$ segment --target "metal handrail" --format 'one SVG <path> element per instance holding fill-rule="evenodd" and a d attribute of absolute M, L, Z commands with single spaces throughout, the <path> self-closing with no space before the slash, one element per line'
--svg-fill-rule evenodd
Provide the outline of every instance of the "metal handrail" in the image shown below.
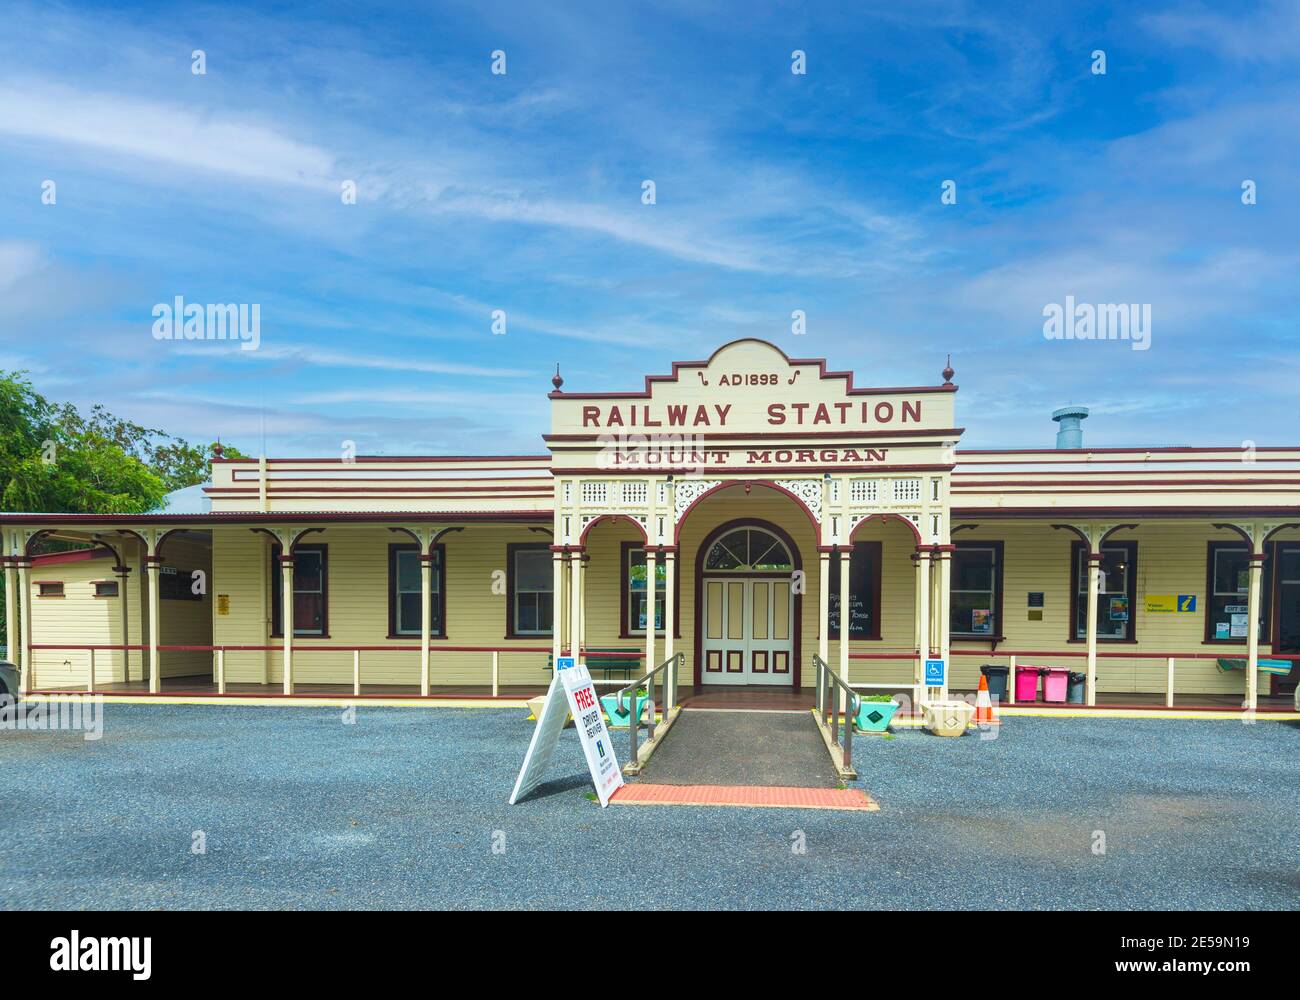
<path fill-rule="evenodd" d="M 835 691 L 837 687 L 845 693 L 847 713 L 844 722 L 843 761 L 845 767 L 850 768 L 852 764 L 853 721 L 861 708 L 861 698 L 850 685 L 817 655 L 813 653 L 813 660 L 817 670 L 817 703 L 818 723 L 829 730 L 831 743 L 839 745 L 838 733 L 839 713 L 836 706 Z"/>
<path fill-rule="evenodd" d="M 632 712 L 624 703 L 624 693 L 632 691 L 632 706 L 637 708 L 635 691 L 644 685 L 647 690 L 648 720 L 648 743 L 655 740 L 655 677 L 662 672 L 661 689 L 663 695 L 665 720 L 675 704 L 678 672 L 684 667 L 685 653 L 678 652 L 636 680 L 615 692 L 618 713 L 628 715 L 630 738 L 630 764 L 636 764 L 638 757 L 638 733 L 640 710 L 636 710 L 636 718 L 632 717 Z"/>

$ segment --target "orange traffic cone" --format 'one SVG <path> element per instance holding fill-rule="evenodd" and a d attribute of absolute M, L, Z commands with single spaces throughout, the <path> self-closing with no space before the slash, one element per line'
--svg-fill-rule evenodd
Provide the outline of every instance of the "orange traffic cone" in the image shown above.
<path fill-rule="evenodd" d="M 992 704 L 986 676 L 981 674 L 978 689 L 975 715 L 973 721 L 976 726 L 995 725 L 1000 723 Z"/>

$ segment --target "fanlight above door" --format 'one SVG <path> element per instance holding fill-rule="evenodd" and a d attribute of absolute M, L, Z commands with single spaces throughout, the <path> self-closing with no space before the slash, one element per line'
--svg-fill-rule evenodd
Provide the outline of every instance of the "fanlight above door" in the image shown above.
<path fill-rule="evenodd" d="M 789 551 L 782 541 L 767 531 L 753 528 L 742 528 L 731 531 L 715 542 L 707 554 L 703 571 L 718 573 L 759 572 L 790 573 L 794 567 Z"/>

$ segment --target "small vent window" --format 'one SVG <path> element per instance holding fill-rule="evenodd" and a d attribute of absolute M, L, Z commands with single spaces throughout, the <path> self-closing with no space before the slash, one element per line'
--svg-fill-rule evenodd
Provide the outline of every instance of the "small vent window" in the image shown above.
<path fill-rule="evenodd" d="M 921 493 L 921 479 L 901 479 L 893 481 L 893 500 L 903 502 L 920 501 Z"/>
<path fill-rule="evenodd" d="M 855 503 L 874 502 L 878 499 L 878 481 L 873 479 L 859 479 L 851 481 L 850 492 L 850 500 Z"/>
<path fill-rule="evenodd" d="M 623 484 L 623 501 L 627 504 L 643 504 L 647 501 L 648 493 L 647 484 L 642 482 L 628 482 Z"/>

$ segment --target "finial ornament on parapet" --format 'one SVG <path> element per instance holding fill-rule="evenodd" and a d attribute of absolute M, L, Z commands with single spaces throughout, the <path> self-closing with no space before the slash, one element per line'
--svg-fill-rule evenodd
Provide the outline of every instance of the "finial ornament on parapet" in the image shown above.
<path fill-rule="evenodd" d="M 552 384 L 557 392 L 561 391 L 563 380 L 561 376 L 559 363 L 557 363 L 555 375 L 551 379 Z"/>
<path fill-rule="evenodd" d="M 944 379 L 944 385 L 952 385 L 952 379 L 955 374 L 955 372 L 951 365 L 951 354 L 947 354 L 946 368 L 941 373 Z"/>

